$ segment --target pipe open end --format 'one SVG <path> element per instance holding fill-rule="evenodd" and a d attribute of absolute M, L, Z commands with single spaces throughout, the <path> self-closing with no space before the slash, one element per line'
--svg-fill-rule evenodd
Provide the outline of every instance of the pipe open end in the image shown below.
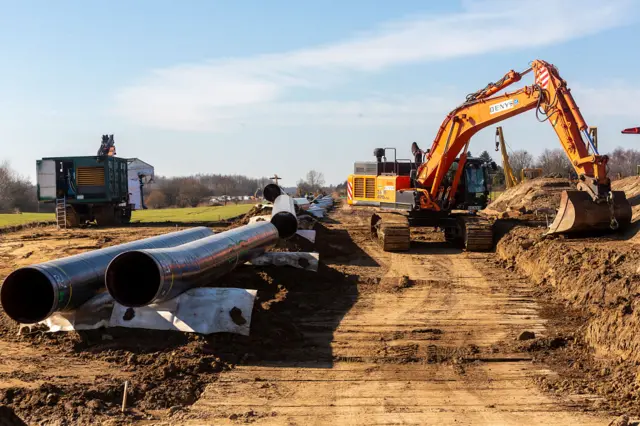
<path fill-rule="evenodd" d="M 55 301 L 55 296 L 53 287 L 48 277 L 42 272 L 34 268 L 26 267 L 17 270 L 11 273 L 5 280 L 0 289 L 0 302 L 6 314 L 12 319 L 23 324 L 34 324 L 47 318 L 51 312 Z"/>
<path fill-rule="evenodd" d="M 278 232 L 280 238 L 285 239 L 291 238 L 297 231 L 298 224 L 297 219 L 295 215 L 289 212 L 285 211 L 281 211 L 272 216 L 271 223 L 277 228 Z"/>
<path fill-rule="evenodd" d="M 126 307 L 139 307 L 148 305 L 153 301 L 161 284 L 161 276 L 158 266 L 152 257 L 140 251 L 131 251 L 120 254 L 112 260 L 107 269 L 106 276 L 106 288 L 115 301 Z"/>
<path fill-rule="evenodd" d="M 281 189 L 278 185 L 274 184 L 269 184 L 267 185 L 266 185 L 263 191 L 263 195 L 266 200 L 270 202 L 274 202 L 276 198 L 282 194 L 282 190 Z"/>

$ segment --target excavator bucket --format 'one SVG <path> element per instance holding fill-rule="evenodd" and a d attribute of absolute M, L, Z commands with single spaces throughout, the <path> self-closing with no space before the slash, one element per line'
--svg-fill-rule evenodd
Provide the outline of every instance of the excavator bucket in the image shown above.
<path fill-rule="evenodd" d="M 554 221 L 550 226 L 547 234 L 564 234 L 594 231 L 614 230 L 622 230 L 630 224 L 632 216 L 631 206 L 623 191 L 613 191 L 613 215 L 617 223 L 617 227 L 612 221 L 612 211 L 611 206 L 608 202 L 596 203 L 587 192 L 576 190 L 571 191 L 564 191 L 561 195 L 560 206 Z"/>

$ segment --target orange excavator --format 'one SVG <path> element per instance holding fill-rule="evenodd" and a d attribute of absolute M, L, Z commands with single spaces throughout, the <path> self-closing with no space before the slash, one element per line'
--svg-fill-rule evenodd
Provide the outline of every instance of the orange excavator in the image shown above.
<path fill-rule="evenodd" d="M 463 103 L 448 114 L 439 129 L 431 147 L 423 157 L 417 156 L 416 160 L 387 160 L 387 153 L 395 148 L 379 148 L 373 151 L 378 161 L 355 163 L 354 172 L 347 179 L 348 205 L 377 207 L 371 218 L 371 232 L 386 251 L 401 251 L 410 249 L 410 226 L 434 226 L 443 230 L 447 241 L 460 243 L 467 251 L 487 251 L 493 247 L 493 226 L 491 221 L 476 212 L 486 207 L 489 192 L 488 170 L 496 165 L 483 163 L 480 159 L 470 157 L 468 151 L 471 138 L 479 130 L 533 109 L 538 121 L 551 124 L 578 177 L 577 190 L 562 192 L 559 211 L 546 234 L 575 234 L 598 230 L 616 231 L 625 228 L 631 221 L 631 207 L 623 191 L 612 191 L 607 172 L 608 156 L 599 154 L 588 127 L 572 96 L 565 80 L 561 78 L 556 67 L 542 60 L 534 60 L 524 72 L 511 71 L 498 81 L 468 95 Z M 527 73 L 534 73 L 534 83 L 511 92 L 498 93 L 514 83 L 519 82 Z"/>

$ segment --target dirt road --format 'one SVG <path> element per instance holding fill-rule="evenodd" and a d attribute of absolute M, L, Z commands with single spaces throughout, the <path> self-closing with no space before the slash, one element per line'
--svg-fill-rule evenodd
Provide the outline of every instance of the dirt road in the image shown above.
<path fill-rule="evenodd" d="M 526 425 L 570 424 L 607 425 L 609 418 L 581 413 L 576 406 L 588 396 L 560 399 L 541 393 L 531 379 L 536 375 L 553 373 L 531 362 L 531 354 L 505 352 L 497 342 L 514 339 L 523 329 L 545 335 L 545 322 L 540 317 L 529 283 L 491 266 L 486 260 L 488 255 L 465 253 L 449 248 L 428 232 L 413 238 L 431 240 L 415 243 L 410 255 L 383 253 L 366 238 L 364 217 L 344 214 L 335 216 L 338 223 L 329 228 L 346 230 L 364 251 L 355 254 L 346 262 L 328 263 L 331 267 L 359 275 L 359 296 L 334 331 L 335 318 L 331 310 L 322 310 L 302 320 L 304 348 L 313 360 L 319 340 L 330 339 L 331 359 L 324 359 L 324 353 L 318 353 L 318 360 L 301 363 L 281 362 L 239 366 L 210 384 L 182 421 L 189 425 L 235 423 L 239 421 L 278 424 L 353 424 Z"/>
<path fill-rule="evenodd" d="M 607 425 L 611 418 L 593 411 L 595 395 L 542 392 L 534 381 L 535 377 L 555 375 L 530 352 L 522 351 L 514 340 L 524 329 L 545 337 L 549 332 L 530 283 L 488 261 L 494 254 L 463 253 L 440 242 L 440 234 L 424 230 L 414 233 L 411 253 L 396 254 L 384 253 L 368 239 L 365 213 L 339 209 L 318 230 L 316 247 L 306 247 L 300 239 L 280 246 L 277 250 L 312 249 L 320 252 L 322 263 L 318 273 L 286 268 L 241 267 L 216 284 L 259 290 L 252 318 L 251 336 L 221 335 L 204 336 L 113 329 L 51 335 L 39 333 L 16 337 L 14 328 L 5 321 L 1 323 L 0 401 L 31 423 L 50 425 L 93 424 L 195 425 L 251 423 L 304 425 L 315 424 L 349 424 L 528 425 L 567 424 Z M 161 228 L 137 229 L 81 230 L 65 233 L 48 229 L 5 234 L 0 242 L 0 278 L 15 267 L 169 231 Z M 129 410 L 120 413 L 123 381 L 130 382 Z"/>

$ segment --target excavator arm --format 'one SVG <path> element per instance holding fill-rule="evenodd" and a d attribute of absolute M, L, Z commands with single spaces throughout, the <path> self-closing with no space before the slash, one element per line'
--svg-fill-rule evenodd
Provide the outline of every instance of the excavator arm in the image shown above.
<path fill-rule="evenodd" d="M 468 146 L 472 136 L 482 129 L 528 111 L 535 110 L 538 121 L 550 123 L 579 178 L 578 188 L 581 194 L 572 194 L 580 208 L 587 208 L 593 214 L 592 205 L 585 206 L 585 194 L 591 203 L 609 205 L 608 214 L 611 227 L 617 227 L 622 222 L 630 222 L 630 208 L 626 199 L 622 200 L 620 194 L 613 194 L 606 170 L 608 158 L 598 153 L 589 133 L 589 129 L 564 80 L 560 76 L 556 67 L 542 60 L 534 60 L 526 71 L 519 73 L 512 70 L 496 83 L 492 83 L 480 91 L 468 95 L 464 103 L 449 113 L 440 127 L 425 162 L 418 169 L 416 180 L 425 199 L 421 201 L 423 207 L 439 208 L 437 200 L 443 178 L 464 147 Z M 517 81 L 529 72 L 533 72 L 535 80 L 533 84 L 511 92 L 495 95 Z M 556 228 L 559 233 L 567 227 L 566 223 Z M 577 206 L 569 206 L 572 216 Z M 561 206 L 558 216 L 564 215 L 565 211 Z M 576 228 L 586 228 L 579 223 Z"/>

